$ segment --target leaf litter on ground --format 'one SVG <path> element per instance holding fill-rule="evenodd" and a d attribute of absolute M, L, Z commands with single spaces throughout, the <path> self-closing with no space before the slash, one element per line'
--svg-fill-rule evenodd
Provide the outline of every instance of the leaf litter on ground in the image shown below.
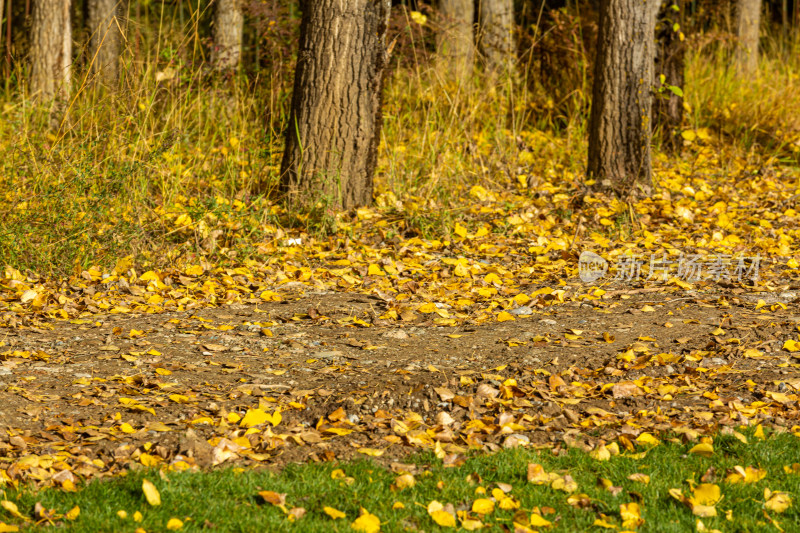
<path fill-rule="evenodd" d="M 0 362 L 5 433 L 0 439 L 0 483 L 12 488 L 32 484 L 72 491 L 91 479 L 119 475 L 141 468 L 181 471 L 228 465 L 251 466 L 346 459 L 359 454 L 387 466 L 416 451 L 431 451 L 445 466 L 463 466 L 471 450 L 494 452 L 506 448 L 582 449 L 599 462 L 621 454 L 637 456 L 675 435 L 694 444 L 687 453 L 706 458 L 717 454 L 712 438 L 720 434 L 746 440 L 741 427 L 756 427 L 751 439 L 764 437 L 764 428 L 800 434 L 798 415 L 800 337 L 798 247 L 797 172 L 774 162 L 727 161 L 723 174 L 720 148 L 697 136 L 687 143 L 684 159 L 657 161 L 658 194 L 629 204 L 579 189 L 565 175 L 525 176 L 495 191 L 476 184 L 466 189 L 464 215 L 436 239 L 405 234 L 402 210 L 411 209 L 380 189 L 375 206 L 337 219 L 338 235 L 323 238 L 265 226 L 266 239 L 256 245 L 260 259 L 214 265 L 212 255 L 187 257 L 171 266 L 140 268 L 127 256 L 106 270 L 95 266 L 67 279 L 52 279 L 6 267 L 0 285 Z M 587 284 L 579 280 L 578 254 L 588 250 L 617 265 L 633 254 L 643 259 L 640 279 L 603 279 Z M 466 509 L 425 503 L 435 523 L 476 529 L 490 507 L 507 501 L 493 495 Z M 673 263 L 690 254 L 712 259 L 719 278 L 694 279 L 648 271 L 651 256 Z M 669 491 L 700 517 L 713 517 L 716 507 L 708 484 Z M 573 499 L 580 489 L 569 474 L 540 471 L 533 478 Z M 741 465 L 725 476 L 726 483 L 756 483 L 764 472 L 756 465 Z M 744 256 L 749 275 L 758 257 L 757 280 L 728 279 Z M 639 527 L 637 503 L 621 507 L 622 527 Z M 366 531 L 381 525 L 366 508 L 350 525 Z M 773 509 L 788 508 L 791 497 L 778 491 L 764 497 Z M 187 213 L 164 209 L 165 223 L 187 227 Z M 408 473 L 393 482 L 399 491 L 412 486 Z M 300 507 L 285 507 L 288 515 L 301 520 Z M 549 527 L 537 518 L 519 527 Z"/>

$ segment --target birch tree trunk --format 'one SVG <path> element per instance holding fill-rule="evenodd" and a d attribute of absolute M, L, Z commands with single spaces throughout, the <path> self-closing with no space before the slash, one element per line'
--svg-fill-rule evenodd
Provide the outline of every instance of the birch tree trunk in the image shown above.
<path fill-rule="evenodd" d="M 748 77 L 753 75 L 757 72 L 759 51 L 759 34 L 761 10 L 761 0 L 738 0 L 736 12 L 737 45 L 736 52 L 736 65 L 741 77 Z"/>
<path fill-rule="evenodd" d="M 108 85 L 115 85 L 119 78 L 119 67 L 120 45 L 121 38 L 119 20 L 119 7 L 118 0 L 88 0 L 88 23 L 90 34 L 90 58 L 92 74 Z"/>
<path fill-rule="evenodd" d="M 43 101 L 65 100 L 69 97 L 71 76 L 70 71 L 72 60 L 72 45 L 70 17 L 70 0 L 36 0 L 33 7 L 30 46 L 30 90 L 33 98 Z"/>
<path fill-rule="evenodd" d="M 437 34 L 437 52 L 440 62 L 440 66 L 449 71 L 451 77 L 460 82 L 469 77 L 472 72 L 474 53 L 473 35 L 474 9 L 473 0 L 438 0 L 438 20 L 440 28 Z"/>
<path fill-rule="evenodd" d="M 381 110 L 383 79 L 387 56 L 385 37 L 391 5 L 391 0 L 306 0 L 301 4 L 302 12 L 298 61 L 296 68 L 290 116 L 281 168 L 280 189 L 290 205 L 312 207 L 321 202 L 326 206 L 346 209 L 371 203 L 382 119 Z"/>
<path fill-rule="evenodd" d="M 216 0 L 216 5 L 213 36 L 214 40 L 211 61 L 213 68 L 220 70 L 236 69 L 240 62 L 244 19 L 241 0 Z"/>
<path fill-rule="evenodd" d="M 655 24 L 661 0 L 602 0 L 600 4 L 599 28 L 594 77 L 588 152 L 588 175 L 597 181 L 596 187 L 621 195 L 631 194 L 635 186 L 648 195 L 652 186 L 651 154 L 652 102 Z"/>
<path fill-rule="evenodd" d="M 515 53 L 514 30 L 514 11 L 513 0 L 479 0 L 479 6 L 480 48 L 486 64 L 486 70 L 490 72 L 509 72 L 513 66 Z"/>

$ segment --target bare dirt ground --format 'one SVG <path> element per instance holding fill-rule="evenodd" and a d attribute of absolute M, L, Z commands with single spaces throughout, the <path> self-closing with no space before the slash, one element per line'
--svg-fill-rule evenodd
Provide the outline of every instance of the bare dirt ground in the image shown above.
<path fill-rule="evenodd" d="M 142 465 L 179 469 L 234 464 L 280 465 L 293 461 L 345 459 L 366 454 L 382 462 L 400 461 L 407 453 L 430 449 L 448 464 L 458 464 L 470 448 L 494 449 L 519 445 L 590 448 L 600 441 L 617 441 L 629 450 L 676 433 L 686 438 L 737 426 L 761 424 L 789 430 L 800 424 L 800 354 L 784 347 L 800 332 L 800 310 L 793 292 L 779 297 L 717 287 L 702 293 L 612 289 L 598 301 L 537 308 L 515 320 L 441 328 L 426 320 L 389 322 L 379 319 L 386 302 L 377 297 L 354 293 L 283 291 L 283 302 L 234 305 L 155 315 L 98 315 L 89 320 L 53 321 L 40 326 L 0 330 L 0 479 L 67 486 Z M 755 311 L 759 297 L 769 305 Z"/>

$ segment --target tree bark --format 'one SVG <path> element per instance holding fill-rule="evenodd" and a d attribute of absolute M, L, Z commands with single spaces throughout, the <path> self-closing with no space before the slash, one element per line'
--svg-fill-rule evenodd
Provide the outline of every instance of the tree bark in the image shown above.
<path fill-rule="evenodd" d="M 654 118 L 656 130 L 660 128 L 663 146 L 670 151 L 676 151 L 681 145 L 680 130 L 683 118 L 683 98 L 682 93 L 685 83 L 685 56 L 686 48 L 681 24 L 684 6 L 684 0 L 672 0 L 664 3 L 659 13 L 656 30 L 657 44 L 655 65 L 657 77 L 664 76 L 658 93 L 654 97 Z"/>
<path fill-rule="evenodd" d="M 244 19 L 241 0 L 216 0 L 216 5 L 214 25 L 214 42 L 211 57 L 212 66 L 218 70 L 236 69 L 240 62 Z"/>
<path fill-rule="evenodd" d="M 514 11 L 513 0 L 479 0 L 480 49 L 485 61 L 487 72 L 510 72 L 514 62 L 515 49 L 514 34 Z"/>
<path fill-rule="evenodd" d="M 120 35 L 119 16 L 119 5 L 118 0 L 88 0 L 88 23 L 90 34 L 90 59 L 92 73 L 105 83 L 109 85 L 115 85 L 119 78 Z"/>
<path fill-rule="evenodd" d="M 441 64 L 445 66 L 453 78 L 459 81 L 464 81 L 472 72 L 474 53 L 473 34 L 474 12 L 473 0 L 438 0 L 439 31 L 437 35 L 437 51 Z"/>
<path fill-rule="evenodd" d="M 651 112 L 654 54 L 654 31 L 660 0 L 602 0 L 600 7 L 598 41 L 596 53 L 588 152 L 588 175 L 597 181 L 596 187 L 619 195 L 630 194 L 636 185 L 648 195 L 652 187 L 651 164 Z"/>
<path fill-rule="evenodd" d="M 290 118 L 281 168 L 280 189 L 290 205 L 298 207 L 314 207 L 320 202 L 327 207 L 347 209 L 371 203 L 382 117 L 381 110 L 383 79 L 387 56 L 385 37 L 391 5 L 390 0 L 306 0 L 302 5 L 299 54 L 296 68 Z"/>
<path fill-rule="evenodd" d="M 759 34 L 761 10 L 761 0 L 738 0 L 736 11 L 737 42 L 736 55 L 736 65 L 740 75 L 746 77 L 754 75 L 758 68 L 759 42 Z"/>
<path fill-rule="evenodd" d="M 3 17 L 5 0 L 0 0 L 0 47 L 2 47 L 3 43 L 2 39 L 3 31 Z"/>
<path fill-rule="evenodd" d="M 30 47 L 30 89 L 33 97 L 43 101 L 62 101 L 68 99 L 70 88 L 70 69 L 72 61 L 72 46 L 70 16 L 70 0 L 36 0 L 33 8 Z"/>

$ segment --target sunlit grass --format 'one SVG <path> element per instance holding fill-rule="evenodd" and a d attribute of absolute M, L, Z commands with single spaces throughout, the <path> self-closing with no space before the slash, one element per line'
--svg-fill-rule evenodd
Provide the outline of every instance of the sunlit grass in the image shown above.
<path fill-rule="evenodd" d="M 131 38 L 123 56 L 125 66 L 118 88 L 97 87 L 85 73 L 77 72 L 68 114 L 58 130 L 48 130 L 48 110 L 36 107 L 12 87 L 2 95 L 0 176 L 0 263 L 53 275 L 72 274 L 94 264 L 109 266 L 128 254 L 147 264 L 169 263 L 186 256 L 216 254 L 219 261 L 234 247 L 240 260 L 275 226 L 299 225 L 307 233 L 329 234 L 337 231 L 337 218 L 348 214 L 284 213 L 271 195 L 277 183 L 292 78 L 288 69 L 222 78 L 210 77 L 202 60 L 202 45 L 194 29 L 200 14 L 183 19 L 165 18 L 161 32 L 153 32 L 154 21 L 131 23 Z M 513 191 L 520 180 L 528 182 L 533 192 L 544 183 L 561 183 L 569 195 L 579 194 L 586 156 L 587 105 L 581 104 L 590 90 L 585 74 L 568 95 L 574 104 L 564 107 L 526 78 L 484 78 L 478 70 L 468 84 L 456 85 L 443 78 L 423 46 L 414 43 L 414 66 L 390 71 L 386 84 L 383 127 L 376 185 L 377 206 L 403 221 L 400 230 L 429 237 L 448 237 L 455 221 L 467 218 L 468 191 L 476 183 L 492 191 Z M 730 67 L 725 45 L 714 43 L 693 48 L 687 60 L 686 128 L 707 128 L 729 147 L 795 164 L 800 148 L 800 45 L 766 38 L 759 76 L 741 81 Z M 211 248 L 202 246 L 216 230 L 220 232 Z"/>

